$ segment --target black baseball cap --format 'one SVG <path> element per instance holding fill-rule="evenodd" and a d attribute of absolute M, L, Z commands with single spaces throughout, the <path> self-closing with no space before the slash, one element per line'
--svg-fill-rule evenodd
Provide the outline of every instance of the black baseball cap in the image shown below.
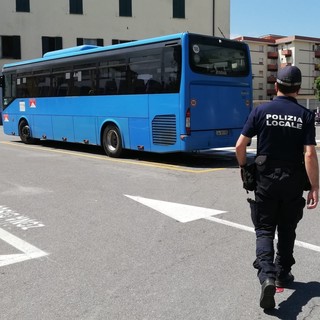
<path fill-rule="evenodd" d="M 301 84 L 301 78 L 302 80 L 301 72 L 299 68 L 295 66 L 285 66 L 285 67 L 279 70 L 277 76 L 277 83 L 278 83 L 282 85 L 290 87 L 293 86 L 300 86 Z"/>

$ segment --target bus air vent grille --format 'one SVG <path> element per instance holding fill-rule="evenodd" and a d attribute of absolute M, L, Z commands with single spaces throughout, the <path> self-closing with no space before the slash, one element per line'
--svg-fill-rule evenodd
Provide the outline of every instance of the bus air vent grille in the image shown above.
<path fill-rule="evenodd" d="M 156 115 L 152 121 L 152 134 L 153 144 L 160 145 L 174 145 L 176 142 L 176 117 L 173 113 L 173 115 Z"/>

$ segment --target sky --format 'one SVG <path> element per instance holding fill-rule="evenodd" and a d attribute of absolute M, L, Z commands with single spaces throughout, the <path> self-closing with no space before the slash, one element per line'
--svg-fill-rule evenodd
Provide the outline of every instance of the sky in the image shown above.
<path fill-rule="evenodd" d="M 234 38 L 238 36 L 245 36 L 258 37 L 269 34 L 274 34 L 286 36 L 298 35 L 303 36 L 320 38 L 320 0 L 278 0 L 274 1 L 256 0 L 231 0 L 230 38 Z"/>

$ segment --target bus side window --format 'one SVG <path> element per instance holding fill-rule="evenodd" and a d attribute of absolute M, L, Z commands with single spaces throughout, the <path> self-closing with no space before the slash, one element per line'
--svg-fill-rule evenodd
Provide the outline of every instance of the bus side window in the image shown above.
<path fill-rule="evenodd" d="M 73 91 L 72 95 L 78 95 L 83 96 L 92 95 L 96 94 L 97 90 L 96 79 L 96 63 L 93 64 L 89 63 L 91 64 L 79 65 L 81 66 L 76 66 L 74 71 L 73 74 Z"/>
<path fill-rule="evenodd" d="M 3 91 L 3 109 L 5 109 L 16 96 L 16 74 L 7 74 L 4 76 Z"/>
<path fill-rule="evenodd" d="M 97 82 L 98 94 L 107 95 L 128 94 L 127 73 L 126 60 L 118 56 L 114 56 L 109 58 L 109 60 L 103 61 L 100 63 L 100 67 L 98 71 Z"/>
<path fill-rule="evenodd" d="M 27 78 L 25 76 L 21 76 L 21 78 L 18 74 L 17 83 L 17 97 L 18 97 L 22 98 L 29 97 L 29 92 L 27 86 Z"/>
<path fill-rule="evenodd" d="M 52 96 L 66 96 L 70 94 L 70 88 L 71 76 L 71 72 L 63 72 L 59 71 L 61 72 L 53 73 L 52 78 L 52 88 L 53 92 Z"/>
<path fill-rule="evenodd" d="M 151 93 L 161 93 L 161 48 L 156 48 L 143 51 L 138 53 L 133 54 L 129 59 L 129 67 L 131 71 L 132 76 L 131 81 L 132 89 L 132 93 L 136 94 Z"/>
<path fill-rule="evenodd" d="M 51 78 L 49 74 L 48 75 L 44 75 L 38 76 L 38 85 L 37 83 L 39 90 L 39 96 L 42 97 L 47 97 L 51 96 L 52 91 L 51 90 Z"/>
<path fill-rule="evenodd" d="M 164 73 L 163 77 L 164 85 L 164 91 L 168 93 L 174 93 L 179 92 L 180 88 L 181 70 L 181 48 L 180 46 L 177 46 L 173 47 L 168 47 L 164 48 Z"/>
<path fill-rule="evenodd" d="M 104 93 L 108 95 L 117 94 L 117 85 L 115 79 L 107 79 L 105 82 L 105 84 Z"/>
<path fill-rule="evenodd" d="M 39 94 L 38 80 L 40 79 L 34 76 L 29 76 L 31 77 L 27 77 L 27 85 L 29 96 L 30 97 L 37 97 Z"/>

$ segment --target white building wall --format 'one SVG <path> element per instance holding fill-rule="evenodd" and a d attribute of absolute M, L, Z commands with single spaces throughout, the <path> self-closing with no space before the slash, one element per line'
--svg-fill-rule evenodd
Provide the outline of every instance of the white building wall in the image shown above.
<path fill-rule="evenodd" d="M 280 61 L 281 65 L 286 63 L 294 65 L 301 69 L 302 76 L 302 81 L 300 93 L 302 95 L 313 95 L 314 93 L 315 69 L 315 62 L 314 43 L 310 41 L 293 40 L 292 42 L 281 44 L 279 44 Z M 286 57 L 280 52 L 287 49 L 291 50 L 292 54 L 290 57 Z"/>
<path fill-rule="evenodd" d="M 267 89 L 267 68 L 268 60 L 267 55 L 268 49 L 266 44 L 262 42 L 255 42 L 245 41 L 249 45 L 251 57 L 252 70 L 253 78 L 253 100 L 263 100 L 267 99 L 266 91 Z"/>
<path fill-rule="evenodd" d="M 173 5 L 171 0 L 133 0 L 132 5 L 132 17 L 119 17 L 119 0 L 83 0 L 83 14 L 69 14 L 69 0 L 30 0 L 30 12 L 16 12 L 15 0 L 0 0 L 0 36 L 21 35 L 21 50 L 22 60 L 39 57 L 42 53 L 41 36 L 58 37 L 63 37 L 63 48 L 71 47 L 76 45 L 76 38 L 88 38 L 95 39 L 100 38 L 104 40 L 104 45 L 111 45 L 112 39 L 133 40 L 186 31 L 211 35 L 222 36 L 222 32 L 229 39 L 230 33 L 230 0 L 185 0 L 185 19 L 172 18 Z M 0 65 L 9 61 L 0 59 Z M 215 15 L 213 7 L 215 2 Z"/>

